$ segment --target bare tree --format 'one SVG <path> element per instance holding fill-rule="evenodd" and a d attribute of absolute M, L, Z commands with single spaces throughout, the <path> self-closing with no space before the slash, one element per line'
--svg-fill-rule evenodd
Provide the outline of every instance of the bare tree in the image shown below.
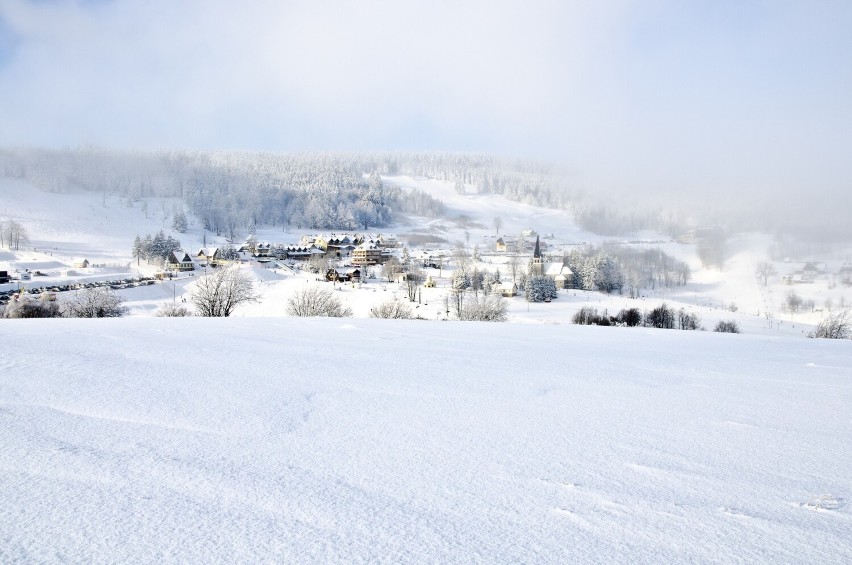
<path fill-rule="evenodd" d="M 417 267 L 412 266 L 405 275 L 406 279 L 406 288 L 408 297 L 411 302 L 415 301 L 417 298 L 417 292 L 425 280 L 425 276 L 423 270 Z"/>
<path fill-rule="evenodd" d="M 192 301 L 201 317 L 229 317 L 237 307 L 243 304 L 257 302 L 260 296 L 255 293 L 252 280 L 237 267 L 221 268 L 212 274 L 198 278 L 192 293 Z"/>
<path fill-rule="evenodd" d="M 797 313 L 801 307 L 803 303 L 803 299 L 797 294 L 795 290 L 790 290 L 786 296 L 785 303 L 788 309 L 792 313 Z"/>
<path fill-rule="evenodd" d="M 498 217 L 494 217 L 493 222 L 493 227 L 494 225 L 496 231 L 496 235 L 499 235 L 500 230 L 503 226 L 503 222 L 502 218 Z"/>
<path fill-rule="evenodd" d="M 413 311 L 410 304 L 394 298 L 373 307 L 370 313 L 370 317 L 374 318 L 395 319 L 409 319 L 413 318 Z"/>
<path fill-rule="evenodd" d="M 351 310 L 342 304 L 341 300 L 330 288 L 316 285 L 311 285 L 302 288 L 288 299 L 287 313 L 292 316 L 309 317 L 348 317 L 352 316 Z"/>
<path fill-rule="evenodd" d="M 396 257 L 391 257 L 383 264 L 382 269 L 383 276 L 387 279 L 388 282 L 393 282 L 396 277 L 399 273 L 403 272 L 404 267 Z"/>
<path fill-rule="evenodd" d="M 120 317 L 127 313 L 127 308 L 123 306 L 124 300 L 106 287 L 98 287 L 82 290 L 71 300 L 65 304 L 65 312 L 68 317 L 92 318 Z"/>
<path fill-rule="evenodd" d="M 757 264 L 756 273 L 761 277 L 763 281 L 763 285 L 766 286 L 768 281 L 769 277 L 776 274 L 777 272 L 773 264 L 767 261 L 764 261 Z"/>
<path fill-rule="evenodd" d="M 15 220 L 7 220 L 0 222 L 0 246 L 5 246 L 12 250 L 19 250 L 21 245 L 26 245 L 29 241 L 28 233 L 25 227 Z"/>

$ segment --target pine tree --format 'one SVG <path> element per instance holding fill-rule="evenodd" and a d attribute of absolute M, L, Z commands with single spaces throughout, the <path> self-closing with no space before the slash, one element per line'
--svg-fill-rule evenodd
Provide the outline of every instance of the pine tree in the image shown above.
<path fill-rule="evenodd" d="M 172 228 L 176 231 L 180 233 L 186 233 L 188 228 L 188 224 L 186 216 L 183 212 L 177 212 L 173 217 Z"/>
<path fill-rule="evenodd" d="M 526 285 L 526 300 L 532 302 L 540 302 L 557 298 L 558 294 L 554 281 L 550 277 L 544 276 L 535 276 L 530 278 Z"/>
<path fill-rule="evenodd" d="M 141 264 L 140 263 L 140 259 L 146 256 L 142 240 L 139 235 L 136 235 L 133 243 L 132 252 L 132 256 L 137 259 L 137 265 Z"/>

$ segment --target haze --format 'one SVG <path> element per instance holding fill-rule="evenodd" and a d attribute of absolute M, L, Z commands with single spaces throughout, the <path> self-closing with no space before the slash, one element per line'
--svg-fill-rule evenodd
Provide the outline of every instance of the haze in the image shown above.
<path fill-rule="evenodd" d="M 683 2 L 679 1 L 535 2 L 284 2 L 42 1 L 0 0 L 0 145 L 61 147 L 91 144 L 117 148 L 172 148 L 283 151 L 320 150 L 415 150 L 470 151 L 547 159 L 565 167 L 577 188 L 589 191 L 694 197 L 710 195 L 816 201 L 836 209 L 848 203 L 852 177 L 852 64 L 852 2 Z"/>

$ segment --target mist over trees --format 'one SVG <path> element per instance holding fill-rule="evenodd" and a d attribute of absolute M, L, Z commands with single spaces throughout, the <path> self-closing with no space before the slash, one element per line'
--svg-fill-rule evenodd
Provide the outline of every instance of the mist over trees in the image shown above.
<path fill-rule="evenodd" d="M 113 151 L 89 147 L 77 149 L 0 148 L 0 177 L 23 179 L 47 191 L 88 190 L 122 197 L 129 205 L 146 197 L 180 197 L 186 204 L 186 211 L 199 218 L 207 229 L 233 240 L 259 224 L 310 229 L 366 230 L 384 227 L 404 214 L 438 218 L 444 211 L 443 203 L 420 191 L 384 185 L 379 175 L 407 175 L 451 182 L 468 194 L 496 194 L 518 202 L 571 211 L 582 228 L 604 235 L 621 235 L 642 230 L 654 230 L 677 238 L 700 226 L 725 226 L 727 233 L 756 230 L 823 243 L 829 238 L 852 238 L 852 225 L 847 221 L 847 203 L 749 197 L 745 186 L 742 199 L 721 199 L 712 194 L 693 194 L 687 185 L 679 195 L 630 194 L 626 185 L 622 196 L 592 188 L 580 188 L 571 175 L 554 164 L 539 161 L 502 158 L 487 155 L 431 152 L 309 153 L 298 154 L 173 151 L 147 152 Z M 503 220 L 495 219 L 495 231 L 499 234 Z M 175 229 L 180 232 L 184 223 L 178 218 Z"/>

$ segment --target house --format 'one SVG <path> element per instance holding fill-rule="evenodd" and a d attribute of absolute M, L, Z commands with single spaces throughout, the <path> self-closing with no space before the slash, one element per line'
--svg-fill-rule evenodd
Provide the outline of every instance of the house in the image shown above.
<path fill-rule="evenodd" d="M 502 297 L 513 297 L 517 295 L 518 291 L 517 285 L 512 282 L 504 282 L 499 284 L 497 288 L 500 293 Z"/>
<path fill-rule="evenodd" d="M 262 242 L 255 245 L 254 255 L 257 257 L 270 257 L 272 254 L 272 245 L 267 242 Z"/>
<path fill-rule="evenodd" d="M 571 288 L 573 285 L 573 271 L 568 267 L 562 264 L 562 262 L 545 263 L 543 274 L 553 279 L 557 289 L 562 289 Z"/>
<path fill-rule="evenodd" d="M 824 269 L 821 269 L 817 264 L 812 262 L 809 262 L 804 264 L 801 271 L 801 277 L 802 281 L 811 282 L 815 280 L 819 275 L 824 273 Z"/>
<path fill-rule="evenodd" d="M 383 262 L 384 258 L 382 249 L 375 244 L 365 242 L 356 247 L 352 252 L 351 258 L 351 262 L 353 265 L 360 266 L 380 264 Z"/>
<path fill-rule="evenodd" d="M 399 242 L 396 236 L 392 234 L 383 235 L 383 234 L 378 237 L 378 243 L 381 247 L 390 248 L 395 248 L 399 246 Z"/>
<path fill-rule="evenodd" d="M 76 259 L 72 265 L 76 268 L 87 268 L 90 264 L 88 260 L 84 258 L 82 259 Z"/>
<path fill-rule="evenodd" d="M 168 269 L 179 271 L 190 271 L 195 270 L 195 266 L 194 262 L 189 254 L 182 250 L 170 252 L 170 253 L 166 261 Z"/>
<path fill-rule="evenodd" d="M 845 264 L 837 271 L 837 278 L 841 284 L 847 286 L 852 285 L 852 264 Z"/>
<path fill-rule="evenodd" d="M 218 247 L 212 248 L 203 248 L 195 255 L 198 261 L 210 266 L 216 266 L 221 260 L 221 253 Z"/>
<path fill-rule="evenodd" d="M 364 238 L 357 235 L 351 235 L 345 234 L 340 236 L 333 234 L 328 237 L 324 235 L 319 236 L 314 239 L 313 244 L 324 252 L 338 258 L 342 258 L 349 257 L 353 250 L 359 245 L 364 242 Z"/>
<path fill-rule="evenodd" d="M 359 269 L 349 268 L 344 269 L 338 268 L 327 269 L 326 276 L 326 280 L 333 282 L 360 282 L 361 278 L 361 272 Z"/>
<path fill-rule="evenodd" d="M 524 238 L 530 238 L 534 236 L 538 239 L 538 235 L 539 235 L 535 230 L 531 228 L 527 228 L 522 231 L 521 234 Z"/>
<path fill-rule="evenodd" d="M 502 237 L 501 237 L 496 240 L 495 245 L 495 250 L 498 252 L 506 252 L 507 248 L 507 247 L 506 243 Z"/>
<path fill-rule="evenodd" d="M 314 256 L 318 255 L 321 256 L 325 254 L 323 250 L 318 248 L 315 245 L 311 244 L 306 246 L 302 245 L 291 245 L 283 248 L 284 255 L 289 259 L 300 260 L 307 260 Z"/>

